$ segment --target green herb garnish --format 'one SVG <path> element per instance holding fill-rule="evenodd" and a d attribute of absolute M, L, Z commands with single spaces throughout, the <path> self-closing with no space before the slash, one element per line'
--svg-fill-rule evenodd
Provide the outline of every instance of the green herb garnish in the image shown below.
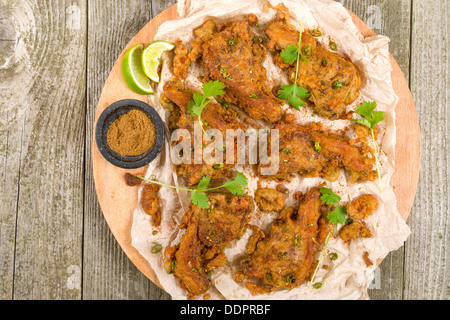
<path fill-rule="evenodd" d="M 343 206 L 337 206 L 334 210 L 330 212 L 327 216 L 328 219 L 332 225 L 332 227 L 327 237 L 325 245 L 322 251 L 320 256 L 319 261 L 309 283 L 309 287 L 311 287 L 316 274 L 324 256 L 325 252 L 334 229 L 340 224 L 346 224 L 347 209 Z M 341 197 L 335 194 L 331 189 L 322 187 L 320 191 L 322 195 L 320 199 L 324 203 L 328 205 L 332 205 L 337 204 L 341 201 Z M 316 287 L 317 283 L 313 286 L 317 289 Z M 322 286 L 321 282 L 319 288 Z"/>
<path fill-rule="evenodd" d="M 196 189 L 192 189 L 174 186 L 155 181 L 155 179 L 147 179 L 143 177 L 137 176 L 136 177 L 145 181 L 155 184 L 167 187 L 191 192 L 191 199 L 192 203 L 196 205 L 202 209 L 207 209 L 209 205 L 209 200 L 206 194 L 206 192 L 214 190 L 221 188 L 225 188 L 229 190 L 233 195 L 237 195 L 241 196 L 244 195 L 243 188 L 247 186 L 247 177 L 243 174 L 237 171 L 237 175 L 235 179 L 227 182 L 220 186 L 211 188 L 207 188 L 211 180 L 210 176 L 204 176 L 198 184 Z"/>
<path fill-rule="evenodd" d="M 310 34 L 315 37 L 320 37 L 322 35 L 321 31 L 317 29 L 314 29 L 310 31 Z"/>
<path fill-rule="evenodd" d="M 203 94 L 197 92 L 193 94 L 193 101 L 188 102 L 188 108 L 190 113 L 198 118 L 203 132 L 205 133 L 203 126 L 203 123 L 201 119 L 201 115 L 203 110 L 212 100 L 207 100 L 208 98 L 220 95 L 224 95 L 226 93 L 221 89 L 225 89 L 225 84 L 221 82 L 216 80 L 217 81 L 210 81 L 202 86 L 202 90 Z"/>
<path fill-rule="evenodd" d="M 289 149 L 285 148 L 281 150 L 281 152 L 287 154 L 287 155 L 291 155 L 292 153 Z"/>
<path fill-rule="evenodd" d="M 333 87 L 333 88 L 337 89 L 342 87 L 343 86 L 343 82 L 342 84 L 339 80 L 335 80 L 337 81 L 334 81 L 332 85 Z"/>
<path fill-rule="evenodd" d="M 323 187 L 319 189 L 322 195 L 320 198 L 322 202 L 328 205 L 332 205 L 337 204 L 341 201 L 341 197 L 335 194 L 332 190 L 328 188 Z"/>
<path fill-rule="evenodd" d="M 334 42 L 330 42 L 330 43 L 329 45 L 331 50 L 336 51 L 337 51 L 337 47 L 338 48 L 336 43 Z"/>
<path fill-rule="evenodd" d="M 302 99 L 306 99 L 310 97 L 309 91 L 305 88 L 301 87 L 297 85 L 297 81 L 299 69 L 299 61 L 300 55 L 306 63 L 309 63 L 305 56 L 303 54 L 301 50 L 301 41 L 303 30 L 303 23 L 302 21 L 300 32 L 298 46 L 289 46 L 281 53 L 281 57 L 285 63 L 292 63 L 296 61 L 296 69 L 295 80 L 292 85 L 285 85 L 281 86 L 281 90 L 278 91 L 278 99 L 286 101 L 290 105 L 298 110 L 306 104 Z"/>
<path fill-rule="evenodd" d="M 365 119 L 352 119 L 351 121 L 367 127 L 371 130 L 371 133 L 376 162 L 377 170 L 379 181 L 379 186 L 382 193 L 383 191 L 383 187 L 381 179 L 380 169 L 380 165 L 377 148 L 375 136 L 374 129 L 377 124 L 385 119 L 385 112 L 381 111 L 374 111 L 377 106 L 377 102 L 365 102 L 360 105 L 358 105 L 357 109 L 357 113 Z"/>
<path fill-rule="evenodd" d="M 154 243 L 154 244 L 151 249 L 151 253 L 157 253 L 161 251 L 162 249 L 162 245 L 158 243 Z"/>
<path fill-rule="evenodd" d="M 322 149 L 319 142 L 317 141 L 316 140 L 315 144 L 314 148 L 315 146 L 315 151 L 320 153 Z"/>

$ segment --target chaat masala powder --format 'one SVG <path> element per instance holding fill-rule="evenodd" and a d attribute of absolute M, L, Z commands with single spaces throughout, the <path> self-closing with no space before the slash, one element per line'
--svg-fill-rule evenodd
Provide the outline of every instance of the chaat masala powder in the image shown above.
<path fill-rule="evenodd" d="M 153 147 L 156 139 L 156 135 L 155 126 L 147 114 L 142 111 L 134 109 L 118 117 L 110 126 L 107 133 L 107 142 L 110 148 L 117 153 L 123 156 L 137 156 L 144 153 Z"/>

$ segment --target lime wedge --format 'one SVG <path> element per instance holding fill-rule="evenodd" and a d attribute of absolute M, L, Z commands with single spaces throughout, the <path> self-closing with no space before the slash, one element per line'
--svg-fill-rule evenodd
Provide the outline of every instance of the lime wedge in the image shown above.
<path fill-rule="evenodd" d="M 143 44 L 139 44 L 134 46 L 125 53 L 121 66 L 121 70 L 124 80 L 127 85 L 133 92 L 144 95 L 153 94 L 154 92 L 150 84 L 150 81 L 143 71 L 141 61 L 142 54 L 144 46 Z"/>
<path fill-rule="evenodd" d="M 145 49 L 142 55 L 142 66 L 143 70 L 147 77 L 148 77 L 153 81 L 157 83 L 161 80 L 158 73 L 158 68 L 160 63 L 160 59 L 163 52 L 168 50 L 172 50 L 175 46 L 175 45 L 165 41 L 155 41 L 150 44 Z"/>

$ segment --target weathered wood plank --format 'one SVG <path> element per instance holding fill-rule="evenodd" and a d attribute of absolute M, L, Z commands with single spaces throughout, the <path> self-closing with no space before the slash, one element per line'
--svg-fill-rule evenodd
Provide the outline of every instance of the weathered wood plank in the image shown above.
<path fill-rule="evenodd" d="M 89 1 L 88 69 L 87 78 L 88 89 L 87 93 L 86 144 L 85 214 L 85 225 L 83 283 L 83 299 L 169 299 L 168 295 L 145 277 L 126 256 L 114 238 L 102 215 L 97 199 L 92 172 L 92 143 L 94 120 L 97 104 L 107 77 L 116 60 L 127 44 L 133 37 L 152 17 L 152 2 L 141 0 L 125 1 L 121 0 L 112 2 L 105 8 L 104 1 Z"/>
<path fill-rule="evenodd" d="M 1 87 L 8 89 L 1 95 L 2 111 L 5 105 L 8 111 L 6 118 L 2 115 L 2 126 L 8 122 L 4 171 L 2 178 L 6 180 L 2 194 L 2 240 L 1 244 L 2 264 L 0 271 L 2 278 L 6 274 L 5 284 L 0 284 L 2 296 L 17 299 L 79 299 L 82 293 L 77 287 L 81 280 L 76 271 L 81 267 L 82 229 L 84 129 L 85 103 L 84 97 L 85 79 L 86 0 L 44 2 L 31 0 L 1 2 L 4 30 L 9 30 L 8 36 L 13 36 L 15 45 L 9 48 L 9 57 L 2 56 L 1 75 Z M 14 274 L 13 293 L 11 289 L 10 274 Z M 15 248 L 9 243 L 15 236 Z"/>
<path fill-rule="evenodd" d="M 411 11 L 411 0 L 396 0 L 392 1 L 376 0 L 356 1 L 358 0 L 340 0 L 342 4 L 362 19 L 371 28 L 378 34 L 384 35 L 390 37 L 390 50 L 403 72 L 407 80 L 409 80 L 410 54 Z M 369 293 L 371 299 L 384 299 L 397 300 L 402 298 L 404 259 L 404 247 L 390 254 L 389 254 L 379 267 L 379 269 L 375 275 L 375 281 Z"/>
<path fill-rule="evenodd" d="M 449 171 L 450 167 L 449 154 L 450 141 L 449 120 L 450 85 L 449 80 L 450 61 L 448 51 L 450 44 L 450 26 L 449 15 L 450 5 L 449 1 L 413 0 L 412 23 L 411 89 L 416 105 L 421 126 L 422 146 L 422 160 L 418 191 L 412 215 L 409 221 L 413 234 L 407 242 L 405 254 L 405 289 L 404 298 L 408 300 L 425 299 L 429 300 L 442 299 L 448 300 L 450 296 L 450 262 L 450 239 L 449 235 L 450 219 L 450 190 Z"/>
<path fill-rule="evenodd" d="M 1 126 L 0 135 L 0 173 L 1 180 L 0 195 L 0 300 L 9 300 L 13 298 L 15 237 L 17 208 L 18 186 L 18 182 L 20 173 L 21 149 L 23 136 L 24 122 L 23 118 L 11 121 L 9 113 L 5 112 L 0 115 Z M 4 79 L 1 75 L 0 71 L 0 78 Z M 3 108 L 2 102 L 0 107 Z"/>

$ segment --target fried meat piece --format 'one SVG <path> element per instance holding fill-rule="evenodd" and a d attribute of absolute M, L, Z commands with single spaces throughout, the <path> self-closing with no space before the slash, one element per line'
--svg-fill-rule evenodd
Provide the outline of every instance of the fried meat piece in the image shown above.
<path fill-rule="evenodd" d="M 189 210 L 182 218 L 182 223 L 186 228 L 186 233 L 182 236 L 180 244 L 166 248 L 164 254 L 165 260 L 164 264 L 166 271 L 173 274 L 190 294 L 195 296 L 205 293 L 211 286 L 209 278 L 210 271 L 222 266 L 226 263 L 226 257 L 222 250 L 223 247 L 243 234 L 253 209 L 253 201 L 251 197 L 245 196 L 234 196 L 230 194 L 208 194 L 210 205 L 208 209 L 202 209 L 192 203 Z"/>
<path fill-rule="evenodd" d="M 188 73 L 187 73 L 189 66 L 190 68 L 191 61 L 188 56 L 189 51 L 181 44 L 178 44 L 174 50 L 175 56 L 173 60 L 173 67 L 175 76 L 181 79 L 183 79 L 187 78 Z"/>
<path fill-rule="evenodd" d="M 355 101 L 360 96 L 361 79 L 357 69 L 351 62 L 343 58 L 336 53 L 326 50 L 318 40 L 311 35 L 310 30 L 305 30 L 302 35 L 302 49 L 308 61 L 308 64 L 301 58 L 297 80 L 298 85 L 308 89 L 311 95 L 309 100 L 315 104 L 315 111 L 320 115 L 332 119 L 337 119 L 342 118 L 346 110 L 346 106 Z M 274 59 L 281 68 L 290 68 L 290 81 L 294 82 L 296 64 L 285 64 L 281 59 L 280 52 L 290 45 L 298 46 L 299 32 L 289 25 L 282 19 L 276 19 L 267 26 L 265 32 L 270 40 L 269 45 L 269 49 L 276 51 Z"/>
<path fill-rule="evenodd" d="M 348 171 L 350 175 L 350 182 L 353 183 L 358 180 L 368 180 L 373 181 L 376 177 L 376 171 L 373 170 L 375 160 L 362 152 L 357 146 L 351 144 L 348 138 L 322 130 L 321 124 L 315 123 L 308 126 L 293 124 L 280 123 L 274 127 L 279 130 L 279 143 L 280 155 L 279 170 L 277 174 L 269 177 L 279 179 L 287 178 L 290 174 L 298 173 L 306 177 L 315 177 L 320 176 L 330 181 L 335 181 L 339 176 L 339 171 L 341 167 Z"/>
<path fill-rule="evenodd" d="M 203 248 L 203 245 L 198 238 L 197 233 L 197 227 L 196 223 L 190 223 L 187 228 L 185 233 L 182 237 L 180 244 L 175 251 L 173 262 L 174 263 L 172 268 L 172 263 L 168 264 L 171 266 L 169 272 L 173 272 L 174 276 L 179 279 L 185 289 L 190 293 L 194 295 L 199 295 L 207 291 L 210 287 L 210 281 L 203 269 L 204 261 L 201 253 Z M 170 248 L 168 252 L 173 251 L 174 250 Z"/>
<path fill-rule="evenodd" d="M 172 108 L 171 117 L 175 123 L 171 124 L 171 128 L 186 129 L 191 133 L 191 143 L 194 143 L 194 121 L 199 120 L 189 113 L 188 103 L 192 100 L 192 91 L 185 89 L 181 81 L 175 77 L 173 79 L 165 84 L 163 88 L 165 97 L 179 108 Z M 224 135 L 227 129 L 246 129 L 247 125 L 239 122 L 237 113 L 231 108 L 226 109 L 215 103 L 209 103 L 204 109 L 202 113 L 202 119 L 204 122 L 204 131 L 212 128 L 221 130 Z M 225 165 L 219 168 L 213 164 L 207 164 L 203 158 L 203 164 L 195 164 L 194 157 L 194 152 L 191 153 L 192 159 L 191 164 L 181 164 L 176 166 L 177 176 L 183 176 L 188 185 L 196 185 L 204 176 L 208 175 L 213 181 L 228 176 L 231 165 Z M 181 141 L 176 141 L 175 145 Z"/>
<path fill-rule="evenodd" d="M 160 186 L 153 184 L 145 184 L 142 191 L 141 200 L 141 205 L 145 213 L 151 216 L 154 226 L 159 226 L 161 221 L 161 213 L 159 207 L 159 202 L 158 193 Z"/>
<path fill-rule="evenodd" d="M 203 53 L 203 49 L 202 46 L 205 41 L 209 41 L 217 32 L 216 25 L 214 21 L 208 19 L 203 25 L 193 31 L 196 37 L 195 40 L 191 44 L 191 51 L 188 55 L 191 61 L 195 61 L 201 57 Z"/>
<path fill-rule="evenodd" d="M 347 207 L 348 214 L 355 220 L 364 220 L 372 214 L 377 208 L 379 203 L 377 198 L 371 194 L 365 194 L 355 199 L 351 204 L 350 203 Z"/>
<path fill-rule="evenodd" d="M 255 193 L 255 201 L 259 208 L 263 211 L 271 211 L 280 212 L 284 208 L 285 202 L 285 198 L 282 193 L 274 189 L 266 188 L 259 188 Z"/>
<path fill-rule="evenodd" d="M 239 272 L 243 273 L 247 278 L 254 279 L 259 282 L 261 287 L 263 287 L 267 290 L 275 289 L 291 289 L 300 285 L 309 277 L 314 258 L 314 254 L 316 249 L 315 240 L 319 232 L 318 222 L 321 216 L 320 210 L 322 203 L 320 199 L 321 194 L 319 188 L 312 188 L 304 197 L 297 212 L 293 207 L 286 207 L 279 215 L 273 223 L 267 236 L 257 243 L 256 250 L 241 261 Z"/>
<path fill-rule="evenodd" d="M 201 62 L 207 71 L 208 77 L 212 79 L 222 81 L 226 86 L 226 94 L 225 99 L 229 102 L 237 105 L 243 109 L 252 117 L 256 119 L 264 120 L 274 123 L 280 120 L 282 114 L 281 103 L 278 99 L 273 96 L 270 89 L 266 84 L 267 79 L 266 70 L 263 66 L 262 62 L 266 55 L 265 48 L 258 41 L 251 29 L 249 21 L 246 19 L 241 21 L 230 23 L 225 23 L 214 36 L 202 44 L 202 57 Z"/>
<path fill-rule="evenodd" d="M 344 225 L 339 231 L 339 235 L 343 241 L 348 241 L 352 239 L 356 239 L 357 237 L 368 238 L 372 237 L 372 233 L 371 231 L 367 226 L 365 222 L 361 221 L 353 221 L 352 223 L 348 225 Z"/>

